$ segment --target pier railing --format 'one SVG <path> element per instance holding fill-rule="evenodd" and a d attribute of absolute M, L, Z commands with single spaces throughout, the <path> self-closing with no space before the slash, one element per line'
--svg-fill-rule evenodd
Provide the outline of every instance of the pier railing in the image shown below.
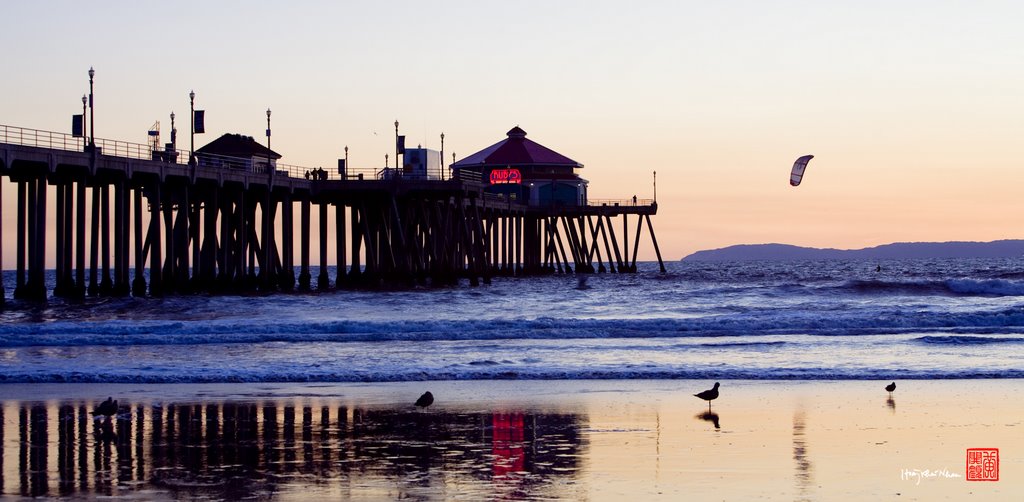
<path fill-rule="evenodd" d="M 649 206 L 653 205 L 655 201 L 652 199 L 587 199 L 587 205 L 592 206 L 620 206 L 624 207 L 629 206 Z"/>
<path fill-rule="evenodd" d="M 17 145 L 38 147 L 70 151 L 83 151 L 86 143 L 86 138 L 76 137 L 69 134 L 10 126 L 0 124 L 0 142 Z"/>
<path fill-rule="evenodd" d="M 432 180 L 443 180 L 443 169 L 425 175 L 404 173 L 401 169 L 357 168 L 348 168 L 344 174 L 335 169 L 326 169 L 273 162 L 278 175 L 306 179 L 313 181 L 320 179 L 335 180 L 383 180 L 387 179 Z M 65 133 L 10 126 L 0 124 L 0 143 L 77 152 L 87 151 L 88 139 Z M 187 150 L 154 150 L 151 144 L 128 142 L 96 138 L 96 146 L 99 154 L 132 159 L 169 162 L 181 165 L 189 165 L 192 151 Z M 252 158 L 232 157 L 199 153 L 196 156 L 198 167 L 218 169 L 223 168 L 236 169 L 258 174 L 267 172 L 267 160 L 256 157 Z"/>
<path fill-rule="evenodd" d="M 398 168 L 348 168 L 343 175 L 335 169 L 323 169 L 273 162 L 277 175 L 310 180 L 417 180 L 446 180 L 445 167 L 425 173 L 407 173 Z M 65 133 L 10 126 L 0 124 L 0 143 L 77 152 L 85 151 L 88 139 Z M 141 160 L 162 161 L 188 166 L 192 153 L 187 150 L 153 150 L 152 145 L 96 138 L 96 146 L 101 154 L 111 156 Z M 267 160 L 257 157 L 245 158 L 197 153 L 197 167 L 209 169 L 230 169 L 259 174 L 267 172 Z M 585 206 L 651 206 L 656 202 L 652 199 L 588 199 Z M 467 170 L 455 171 L 453 178 L 465 182 L 483 184 L 480 173 Z M 514 203 L 514 199 L 509 200 L 502 196 L 493 196 L 491 199 Z"/>

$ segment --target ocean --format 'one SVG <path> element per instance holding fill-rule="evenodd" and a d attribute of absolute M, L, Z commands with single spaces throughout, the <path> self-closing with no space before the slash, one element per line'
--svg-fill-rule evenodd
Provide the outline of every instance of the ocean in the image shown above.
<path fill-rule="evenodd" d="M 887 379 L 1024 378 L 1024 259 L 667 263 L 668 273 L 660 274 L 656 263 L 641 263 L 637 274 L 558 275 L 527 278 L 496 278 L 488 285 L 385 291 L 338 291 L 252 296 L 188 296 L 156 298 L 86 299 L 83 303 L 54 299 L 42 306 L 9 300 L 0 315 L 0 382 L 171 383 L 251 382 L 368 382 L 505 379 L 554 380 L 611 379 L 741 379 L 764 380 L 823 379 L 883 380 Z M 4 282 L 9 296 L 15 280 L 8 270 Z"/>

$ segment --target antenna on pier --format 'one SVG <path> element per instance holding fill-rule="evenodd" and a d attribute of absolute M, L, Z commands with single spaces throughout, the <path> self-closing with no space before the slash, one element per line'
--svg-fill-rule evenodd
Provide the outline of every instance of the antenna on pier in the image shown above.
<path fill-rule="evenodd" d="M 151 127 L 148 132 L 148 142 L 150 145 L 152 151 L 160 151 L 160 122 L 156 121 Z"/>

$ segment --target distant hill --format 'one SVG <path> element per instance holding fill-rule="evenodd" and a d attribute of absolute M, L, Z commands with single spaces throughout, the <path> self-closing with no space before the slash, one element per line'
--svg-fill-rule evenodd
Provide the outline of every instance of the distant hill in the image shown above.
<path fill-rule="evenodd" d="M 1024 256 L 1024 240 L 1001 240 L 989 242 L 982 242 L 896 243 L 855 250 L 842 250 L 830 248 L 812 248 L 781 244 L 757 244 L 736 245 L 718 249 L 699 251 L 683 258 L 682 261 L 724 261 L 769 260 L 782 261 L 797 260 L 858 259 L 868 260 L 930 258 L 1007 258 Z"/>

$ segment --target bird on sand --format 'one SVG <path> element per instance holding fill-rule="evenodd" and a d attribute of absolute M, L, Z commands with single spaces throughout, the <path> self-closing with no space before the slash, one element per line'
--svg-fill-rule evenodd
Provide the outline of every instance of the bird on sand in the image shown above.
<path fill-rule="evenodd" d="M 709 405 L 709 413 L 711 409 L 711 401 L 719 397 L 719 390 L 720 383 L 716 382 L 712 389 L 706 390 L 694 395 L 694 396 L 702 399 L 708 401 Z"/>
<path fill-rule="evenodd" d="M 97 406 L 95 410 L 91 413 L 94 417 L 102 415 L 109 418 L 117 413 L 118 409 L 118 405 L 116 400 L 112 400 L 112 397 L 108 397 L 108 399 Z"/>
<path fill-rule="evenodd" d="M 885 390 L 889 392 L 890 398 L 891 396 L 893 391 L 895 390 L 896 386 L 895 382 L 891 383 L 885 387 Z"/>
<path fill-rule="evenodd" d="M 415 406 L 424 408 L 424 409 L 432 404 L 434 400 L 434 398 L 431 392 L 427 391 L 419 397 L 417 401 L 415 402 Z"/>

